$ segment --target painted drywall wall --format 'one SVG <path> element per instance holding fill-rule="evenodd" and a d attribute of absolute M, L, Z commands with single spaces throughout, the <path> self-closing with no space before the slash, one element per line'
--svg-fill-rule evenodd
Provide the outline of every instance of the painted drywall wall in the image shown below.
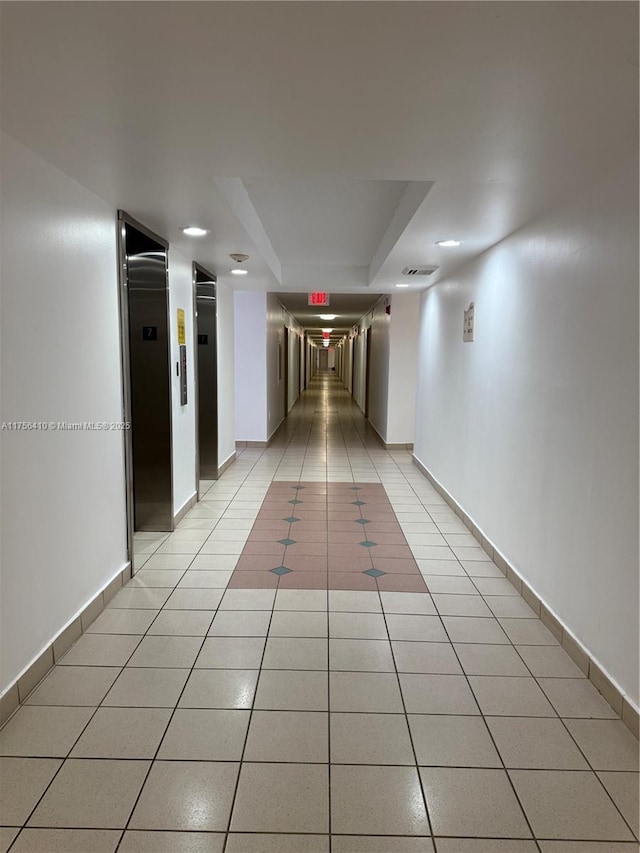
<path fill-rule="evenodd" d="M 236 428 L 235 420 L 234 313 L 234 291 L 229 287 L 219 283 L 216 288 L 217 306 L 217 378 L 218 400 L 218 464 L 222 466 L 235 452 Z"/>
<path fill-rule="evenodd" d="M 2 382 L 1 421 L 82 423 L 87 422 L 120 423 L 122 412 L 115 211 L 92 194 L 3 133 L 1 150 L 2 166 Z M 0 689 L 6 689 L 61 630 L 126 564 L 125 490 L 122 431 L 114 430 L 65 430 L 49 427 L 45 430 L 2 430 L 1 597 L 1 659 Z"/>
<path fill-rule="evenodd" d="M 361 326 L 368 326 L 366 336 L 371 336 L 368 418 L 370 423 L 383 439 L 387 441 L 387 426 L 389 383 L 390 335 L 392 320 L 390 315 L 385 312 L 386 305 L 390 303 L 390 297 L 385 297 L 376 303 L 373 310 L 361 322 Z M 357 367 L 361 374 L 357 385 L 364 390 L 366 379 L 366 367 L 365 336 L 361 335 L 364 355 Z"/>
<path fill-rule="evenodd" d="M 365 375 L 365 342 L 366 340 L 364 328 L 361 326 L 360 334 L 354 338 L 353 355 L 354 362 L 353 383 L 352 394 L 355 401 L 359 408 L 364 411 Z"/>
<path fill-rule="evenodd" d="M 285 319 L 285 324 L 289 330 L 288 339 L 289 352 L 288 353 L 289 360 L 288 383 L 288 412 L 293 407 L 300 393 L 300 347 L 301 329 L 289 314 Z"/>
<path fill-rule="evenodd" d="M 415 408 L 417 376 L 420 295 L 416 293 L 393 294 L 391 306 L 391 320 L 389 329 L 388 397 L 385 441 L 390 444 L 411 444 L 414 440 Z M 374 337 L 374 348 L 371 355 L 375 352 L 376 337 Z"/>
<path fill-rule="evenodd" d="M 285 370 L 284 361 L 286 357 L 284 337 L 285 318 L 286 313 L 274 293 L 266 293 L 265 314 L 262 321 L 266 323 L 266 388 L 267 414 L 266 435 L 268 439 L 273 435 L 284 418 L 285 392 Z"/>
<path fill-rule="evenodd" d="M 175 516 L 197 492 L 195 401 L 196 397 L 195 378 L 195 357 L 192 261 L 170 247 L 169 254 L 169 319 L 171 351 L 172 439 L 173 507 Z M 177 317 L 178 308 L 184 310 L 187 353 L 187 405 L 181 405 L 180 392 L 180 378 L 177 374 L 176 366 L 180 360 Z"/>
<path fill-rule="evenodd" d="M 421 303 L 415 453 L 538 594 L 637 705 L 638 699 L 638 349 L 637 164 L 633 163 L 504 240 L 477 260 L 426 292 Z M 475 342 L 462 343 L 463 312 L 472 301 L 475 308 Z"/>
<path fill-rule="evenodd" d="M 267 296 L 266 292 L 235 291 L 233 295 L 234 335 L 235 419 L 236 441 L 267 441 L 267 380 L 266 376 L 267 328 L 266 319 Z"/>
<path fill-rule="evenodd" d="M 300 364 L 297 341 L 302 329 L 285 309 L 273 293 L 236 291 L 234 295 L 235 329 L 236 440 L 241 441 L 268 441 L 284 419 L 286 393 L 289 411 L 299 396 L 300 376 Z M 288 360 L 288 383 L 285 389 L 285 359 Z M 285 347 L 285 327 L 289 330 L 287 347 Z"/>

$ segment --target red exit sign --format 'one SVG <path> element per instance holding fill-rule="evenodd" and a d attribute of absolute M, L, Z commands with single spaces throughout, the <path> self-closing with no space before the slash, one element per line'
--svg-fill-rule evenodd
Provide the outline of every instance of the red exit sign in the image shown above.
<path fill-rule="evenodd" d="M 330 302 L 329 298 L 329 294 L 326 292 L 312 292 L 308 294 L 308 306 L 329 306 Z"/>

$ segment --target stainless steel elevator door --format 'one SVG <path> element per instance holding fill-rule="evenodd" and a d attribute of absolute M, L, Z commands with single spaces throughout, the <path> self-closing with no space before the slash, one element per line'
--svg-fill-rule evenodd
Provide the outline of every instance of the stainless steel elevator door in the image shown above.
<path fill-rule="evenodd" d="M 199 479 L 218 479 L 218 412 L 217 389 L 217 320 L 215 279 L 196 266 L 196 287 L 198 386 L 198 434 L 199 456 Z"/>
<path fill-rule="evenodd" d="M 167 293 L 167 250 L 130 225 L 126 224 L 127 304 L 128 312 L 133 498 L 134 530 L 160 531 L 173 530 L 172 481 L 171 386 L 171 372 Z"/>

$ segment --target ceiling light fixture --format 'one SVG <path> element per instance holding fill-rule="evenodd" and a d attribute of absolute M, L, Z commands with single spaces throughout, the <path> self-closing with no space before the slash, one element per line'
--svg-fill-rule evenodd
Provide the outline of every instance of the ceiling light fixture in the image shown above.
<path fill-rule="evenodd" d="M 333 314 L 320 314 L 319 317 L 323 320 L 330 321 L 336 319 L 337 315 Z"/>
<path fill-rule="evenodd" d="M 448 239 L 444 240 L 436 241 L 436 245 L 440 247 L 447 248 L 451 248 L 460 246 L 462 242 L 454 239 Z"/>
<path fill-rule="evenodd" d="M 210 229 L 205 229 L 198 226 L 193 225 L 181 228 L 182 233 L 187 236 L 194 237 L 199 237 L 204 236 L 210 233 Z"/>
<path fill-rule="evenodd" d="M 323 333 L 329 333 L 333 332 L 333 329 L 331 328 L 324 328 L 322 329 Z"/>
<path fill-rule="evenodd" d="M 400 284 L 395 284 L 395 287 L 398 288 L 408 288 L 409 286 L 409 284 L 403 283 L 398 283 Z"/>
<path fill-rule="evenodd" d="M 230 258 L 237 263 L 241 264 L 248 260 L 250 256 L 248 254 L 240 253 L 231 253 Z M 230 270 L 231 274 L 239 276 L 243 276 L 248 274 L 248 270 L 237 267 Z"/>

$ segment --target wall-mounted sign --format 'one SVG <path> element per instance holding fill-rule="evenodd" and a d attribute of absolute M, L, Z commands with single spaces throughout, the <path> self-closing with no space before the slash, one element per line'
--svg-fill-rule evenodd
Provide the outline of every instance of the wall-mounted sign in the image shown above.
<path fill-rule="evenodd" d="M 467 310 L 464 311 L 463 332 L 463 342 L 474 342 L 474 303 L 471 302 Z"/>
<path fill-rule="evenodd" d="M 185 318 L 185 313 L 183 309 L 177 309 L 177 319 L 178 341 L 178 345 L 182 346 L 186 345 Z"/>
<path fill-rule="evenodd" d="M 158 326 L 142 326 L 143 338 L 144 341 L 157 341 L 158 337 Z"/>
<path fill-rule="evenodd" d="M 329 306 L 330 300 L 329 293 L 325 292 L 312 292 L 308 294 L 308 306 Z"/>
<path fill-rule="evenodd" d="M 324 332 L 322 333 L 323 339 L 327 340 L 330 339 L 330 333 L 328 332 Z"/>
<path fill-rule="evenodd" d="M 198 334 L 198 344 L 201 345 L 208 345 L 208 334 Z"/>

